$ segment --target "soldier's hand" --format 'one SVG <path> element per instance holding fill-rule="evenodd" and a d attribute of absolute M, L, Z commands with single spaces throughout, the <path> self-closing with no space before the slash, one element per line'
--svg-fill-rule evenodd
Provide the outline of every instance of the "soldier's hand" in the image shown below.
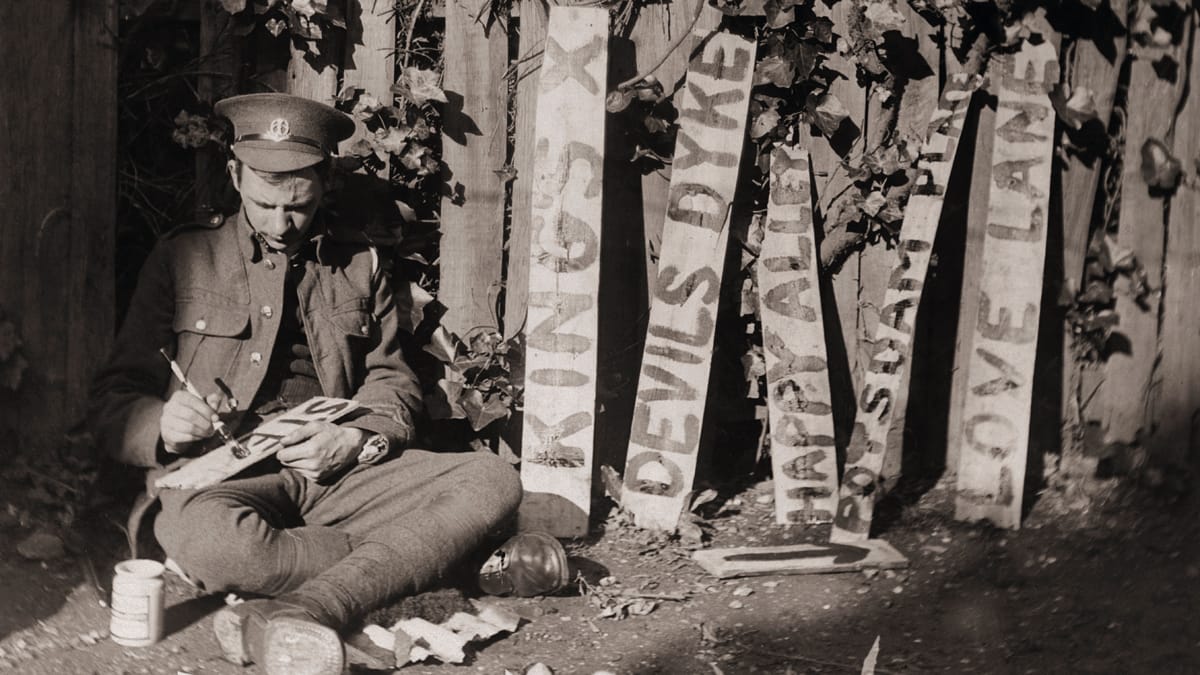
<path fill-rule="evenodd" d="M 279 440 L 284 447 L 277 453 L 278 462 L 296 471 L 310 480 L 319 481 L 336 474 L 355 461 L 362 447 L 366 432 L 352 427 L 342 427 L 328 421 L 312 421 L 294 430 Z"/>
<path fill-rule="evenodd" d="M 160 433 L 165 449 L 171 453 L 179 454 L 187 450 L 189 445 L 212 436 L 215 432 L 213 423 L 217 418 L 217 409 L 221 406 L 222 398 L 220 394 L 211 394 L 203 400 L 185 390 L 177 390 L 164 405 L 160 421 Z"/>

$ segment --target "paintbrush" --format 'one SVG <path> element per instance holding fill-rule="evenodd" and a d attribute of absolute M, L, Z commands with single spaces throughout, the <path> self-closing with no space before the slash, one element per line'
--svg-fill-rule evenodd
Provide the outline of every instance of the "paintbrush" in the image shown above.
<path fill-rule="evenodd" d="M 232 454 L 239 459 L 249 456 L 249 450 L 242 445 L 229 431 L 223 421 L 216 419 L 213 423 L 214 429 L 224 442 L 232 445 Z M 205 398 L 187 378 L 178 364 L 160 347 L 160 353 L 167 360 L 174 375 L 184 386 L 187 391 L 203 401 Z"/>

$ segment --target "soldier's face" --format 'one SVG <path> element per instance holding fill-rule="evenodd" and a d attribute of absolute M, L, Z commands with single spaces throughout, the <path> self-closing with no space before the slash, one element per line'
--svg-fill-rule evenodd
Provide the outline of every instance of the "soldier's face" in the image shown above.
<path fill-rule="evenodd" d="M 241 195 L 244 210 L 251 226 L 261 233 L 271 248 L 291 252 L 300 247 L 307 239 L 324 191 L 322 180 L 318 173 L 312 168 L 285 174 L 261 174 L 243 165 L 239 169 L 231 166 L 234 186 Z"/>

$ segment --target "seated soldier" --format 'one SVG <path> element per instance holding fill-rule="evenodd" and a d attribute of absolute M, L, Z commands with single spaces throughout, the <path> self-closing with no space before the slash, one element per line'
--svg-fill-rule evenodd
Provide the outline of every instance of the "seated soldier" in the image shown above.
<path fill-rule="evenodd" d="M 320 205 L 326 188 L 330 152 L 354 131 L 352 120 L 329 106 L 289 95 L 253 94 L 222 100 L 215 109 L 232 120 L 235 134 L 228 170 L 242 206 L 236 215 L 174 230 L 162 239 L 148 258 L 112 354 L 94 383 L 90 419 L 102 446 L 123 463 L 155 468 L 213 447 L 214 421 L 221 419 L 238 435 L 256 427 L 264 418 L 318 395 L 352 398 L 367 412 L 344 423 L 312 422 L 284 437 L 276 459 L 263 461 L 211 489 L 162 491 L 155 532 L 172 565 L 198 586 L 211 592 L 240 591 L 268 597 L 225 608 L 213 620 L 225 656 L 238 663 L 260 662 L 267 673 L 340 673 L 346 656 L 338 632 L 368 611 L 401 595 L 423 591 L 515 514 L 522 493 L 517 473 L 508 463 L 489 453 L 438 453 L 408 447 L 421 397 L 416 379 L 400 353 L 395 298 L 375 250 L 360 232 L 345 230 L 323 220 Z M 176 381 L 158 349 L 166 348 L 197 388 L 215 393 L 201 400 Z M 216 395 L 218 377 L 227 389 L 227 396 Z"/>

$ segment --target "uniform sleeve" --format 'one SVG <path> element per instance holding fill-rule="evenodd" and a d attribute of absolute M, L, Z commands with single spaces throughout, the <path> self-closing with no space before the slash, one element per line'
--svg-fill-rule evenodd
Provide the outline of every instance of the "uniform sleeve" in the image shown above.
<path fill-rule="evenodd" d="M 157 450 L 160 438 L 159 425 L 170 373 L 169 367 L 157 350 L 164 347 L 171 355 L 175 346 L 172 325 L 174 313 L 174 287 L 168 263 L 168 244 L 160 241 L 143 266 L 134 295 L 109 357 L 94 379 L 89 397 L 88 423 L 101 449 L 111 457 L 123 463 L 144 467 L 157 466 Z"/>
<path fill-rule="evenodd" d="M 415 375 L 404 359 L 400 343 L 400 328 L 394 293 L 385 273 L 379 271 L 373 275 L 374 306 L 381 338 L 366 356 L 366 377 L 352 399 L 370 409 L 370 413 L 349 421 L 346 425 L 381 434 L 387 437 L 394 449 L 404 448 L 413 438 L 415 416 L 421 404 L 420 386 Z"/>

